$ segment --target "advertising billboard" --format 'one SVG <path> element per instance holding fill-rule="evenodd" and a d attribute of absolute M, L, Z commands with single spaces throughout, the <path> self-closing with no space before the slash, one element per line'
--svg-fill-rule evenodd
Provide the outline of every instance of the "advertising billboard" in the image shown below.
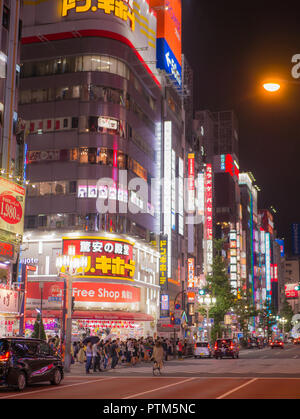
<path fill-rule="evenodd" d="M 285 284 L 285 295 L 287 299 L 291 299 L 292 298 L 296 299 L 300 297 L 300 291 L 295 290 L 295 286 L 296 288 L 298 284 L 296 283 L 292 283 L 294 284 Z"/>
<path fill-rule="evenodd" d="M 21 186 L 17 184 L 6 179 L 0 177 L 0 229 L 14 234 L 23 234 L 24 218 L 25 193 L 25 189 Z"/>
<path fill-rule="evenodd" d="M 212 164 L 207 164 L 205 174 L 205 234 L 204 239 L 206 243 L 206 273 L 212 272 L 213 256 L 213 191 L 212 168 Z"/>
<path fill-rule="evenodd" d="M 159 284 L 161 288 L 161 290 L 166 290 L 168 286 L 168 236 L 166 235 L 162 235 L 160 236 L 159 245 L 160 258 L 159 263 Z"/>
<path fill-rule="evenodd" d="M 282 258 L 285 256 L 285 248 L 284 239 L 275 239 L 275 241 L 279 244 L 280 248 L 280 254 Z"/>
<path fill-rule="evenodd" d="M 138 310 L 141 297 L 140 292 L 140 288 L 122 284 L 91 282 L 73 282 L 72 288 L 75 301 L 75 308 L 81 308 L 86 310 L 88 308 L 110 308 L 114 306 L 120 308 L 126 304 L 131 304 L 130 309 Z M 39 286 L 39 282 L 28 282 L 27 289 L 26 309 L 40 308 L 41 304 L 41 296 L 42 298 L 42 307 L 45 309 L 62 309 L 63 297 L 64 282 L 44 282 L 42 295 Z M 106 304 L 102 307 L 102 303 Z"/>
<path fill-rule="evenodd" d="M 78 274 L 81 277 L 105 278 L 116 279 L 129 280 L 133 281 L 135 270 L 135 262 L 133 259 L 133 244 L 129 241 L 121 239 L 110 239 L 98 237 L 83 237 L 75 239 L 67 238 L 63 238 L 63 255 L 76 256 L 83 256 L 87 257 L 87 267 L 78 269 Z M 66 271 L 66 267 L 63 266 L 61 270 L 62 274 Z"/>
<path fill-rule="evenodd" d="M 182 9 L 181 0 L 150 0 L 150 5 L 157 13 L 157 68 L 164 70 L 180 87 L 182 82 L 182 56 L 181 58 L 182 50 Z"/>
<path fill-rule="evenodd" d="M 11 290 L 4 289 L 0 289 L 0 313 L 18 313 L 19 303 L 19 292 Z"/>

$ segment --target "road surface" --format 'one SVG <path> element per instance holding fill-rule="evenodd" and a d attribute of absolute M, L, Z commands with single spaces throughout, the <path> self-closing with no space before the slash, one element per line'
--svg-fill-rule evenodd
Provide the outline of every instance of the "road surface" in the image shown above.
<path fill-rule="evenodd" d="M 52 386 L 47 383 L 33 385 L 26 388 L 22 394 L 12 390 L 0 389 L 0 399 L 114 399 L 131 400 L 146 399 L 150 400 L 205 399 L 300 399 L 300 345 L 287 345 L 284 350 L 275 348 L 254 349 L 240 351 L 240 359 L 197 359 L 191 358 L 169 361 L 165 364 L 163 375 L 158 377 L 153 377 L 151 364 L 142 363 L 133 367 L 123 367 L 103 373 L 92 373 L 86 376 L 84 366 L 76 364 L 58 387 Z"/>

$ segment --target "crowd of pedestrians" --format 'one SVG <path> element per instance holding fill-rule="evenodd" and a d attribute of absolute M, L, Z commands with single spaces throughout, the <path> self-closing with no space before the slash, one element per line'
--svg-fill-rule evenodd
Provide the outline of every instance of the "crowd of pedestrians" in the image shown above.
<path fill-rule="evenodd" d="M 164 361 L 178 357 L 179 359 L 188 354 L 189 346 L 185 340 L 172 340 L 163 338 L 161 339 L 154 339 L 150 337 L 137 339 L 130 338 L 126 340 L 116 339 L 102 339 L 95 343 L 85 338 L 86 344 L 79 342 L 73 342 L 72 351 L 73 362 L 77 362 L 83 365 L 85 362 L 85 370 L 88 375 L 91 371 L 98 372 L 105 371 L 109 369 L 114 369 L 118 366 L 134 366 L 142 362 L 151 362 L 153 359 L 153 354 L 158 353 L 163 354 Z M 161 350 L 158 351 L 157 347 L 161 347 Z"/>

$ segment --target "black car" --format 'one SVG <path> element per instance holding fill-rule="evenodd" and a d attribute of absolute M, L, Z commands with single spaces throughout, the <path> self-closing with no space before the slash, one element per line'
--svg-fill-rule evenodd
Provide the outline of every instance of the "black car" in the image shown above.
<path fill-rule="evenodd" d="M 45 381 L 49 381 L 54 385 L 59 385 L 64 375 L 63 368 L 63 364 L 60 356 L 56 355 L 47 342 L 37 339 L 30 339 L 9 337 L 7 338 L 0 338 L 0 386 L 8 386 L 14 387 L 21 391 L 29 384 Z"/>
<path fill-rule="evenodd" d="M 239 346 L 235 340 L 230 338 L 226 338 L 224 339 L 218 339 L 215 341 L 214 352 L 214 356 L 217 360 L 219 358 L 221 359 L 224 357 L 239 358 Z"/>

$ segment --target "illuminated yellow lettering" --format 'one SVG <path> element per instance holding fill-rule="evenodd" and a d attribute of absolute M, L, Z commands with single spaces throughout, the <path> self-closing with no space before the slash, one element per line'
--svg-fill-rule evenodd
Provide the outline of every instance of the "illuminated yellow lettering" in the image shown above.
<path fill-rule="evenodd" d="M 98 9 L 103 9 L 106 14 L 110 14 L 115 8 L 115 4 L 114 0 L 98 0 Z"/>
<path fill-rule="evenodd" d="M 69 10 L 74 9 L 76 5 L 76 0 L 63 0 L 62 11 L 62 16 L 67 16 Z"/>
<path fill-rule="evenodd" d="M 128 11 L 127 16 L 127 17 L 131 22 L 131 27 L 132 31 L 135 31 L 135 14 L 134 16 L 133 12 Z"/>
<path fill-rule="evenodd" d="M 126 20 L 127 20 L 127 16 L 128 8 L 121 0 L 116 0 L 115 5 L 115 16 L 119 17 L 120 18 Z M 126 15 L 125 19 L 124 18 L 125 14 Z"/>
<path fill-rule="evenodd" d="M 85 12 L 90 10 L 91 6 L 91 0 L 85 0 L 85 4 L 81 6 L 77 6 L 76 8 L 76 12 L 79 13 Z"/>

